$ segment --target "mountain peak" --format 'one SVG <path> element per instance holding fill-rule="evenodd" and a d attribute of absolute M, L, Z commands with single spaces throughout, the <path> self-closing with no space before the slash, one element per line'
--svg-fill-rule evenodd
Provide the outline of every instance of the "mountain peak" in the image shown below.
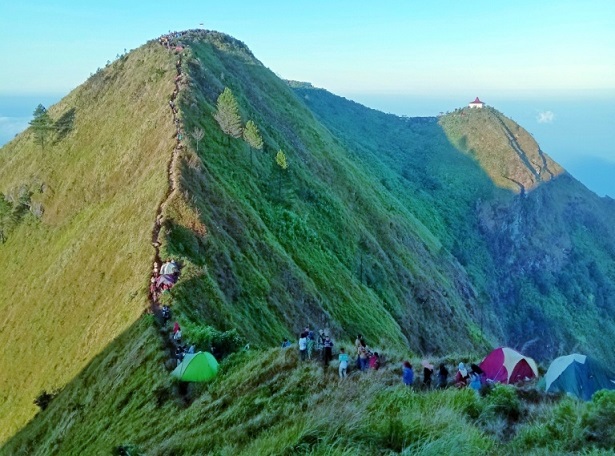
<path fill-rule="evenodd" d="M 542 151 L 530 133 L 495 109 L 482 104 L 477 110 L 476 101 L 465 108 L 460 109 L 441 117 L 439 122 L 448 137 L 459 149 L 475 158 L 497 186 L 523 193 L 531 190 L 564 172 L 563 168 Z"/>

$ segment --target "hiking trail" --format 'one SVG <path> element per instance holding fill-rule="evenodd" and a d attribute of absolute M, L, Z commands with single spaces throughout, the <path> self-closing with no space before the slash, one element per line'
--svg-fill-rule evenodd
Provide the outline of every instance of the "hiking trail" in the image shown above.
<path fill-rule="evenodd" d="M 178 115 L 178 109 L 175 102 L 180 91 L 183 77 L 181 68 L 182 60 L 181 52 L 176 63 L 177 76 L 175 78 L 175 88 L 168 103 L 171 110 L 173 120 L 176 130 L 175 134 L 176 142 L 167 166 L 167 172 L 168 188 L 156 211 L 156 215 L 152 231 L 151 242 L 155 250 L 154 259 L 152 265 L 157 265 L 161 268 L 162 262 L 160 255 L 160 234 L 164 220 L 164 212 L 169 203 L 178 189 L 178 178 L 176 172 L 179 155 L 182 148 L 183 131 L 181 121 Z M 160 314 L 160 307 L 158 302 L 156 292 L 150 288 L 149 294 L 150 306 L 150 312 L 155 315 Z M 156 279 L 156 273 L 152 271 L 151 278 Z"/>

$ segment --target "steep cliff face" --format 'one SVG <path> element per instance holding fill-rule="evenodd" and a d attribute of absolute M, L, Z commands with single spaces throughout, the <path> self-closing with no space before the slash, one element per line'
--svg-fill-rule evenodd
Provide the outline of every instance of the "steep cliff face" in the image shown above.
<path fill-rule="evenodd" d="M 507 118 L 492 107 L 479 109 L 463 108 L 440 118 L 439 121 L 450 140 L 463 151 L 474 157 L 497 186 L 510 189 L 516 192 L 527 192 L 561 174 L 564 170 L 546 154 L 542 150 L 530 134 L 513 121 Z"/>
<path fill-rule="evenodd" d="M 613 361 L 610 341 L 615 334 L 611 316 L 615 309 L 613 267 L 615 257 L 612 201 L 599 198 L 566 173 L 564 173 L 527 194 L 513 198 L 509 203 L 483 202 L 477 210 L 481 233 L 498 267 L 490 292 L 497 312 L 504 316 L 505 332 L 510 343 L 541 359 L 548 359 L 573 350 L 598 353 L 603 358 Z"/>

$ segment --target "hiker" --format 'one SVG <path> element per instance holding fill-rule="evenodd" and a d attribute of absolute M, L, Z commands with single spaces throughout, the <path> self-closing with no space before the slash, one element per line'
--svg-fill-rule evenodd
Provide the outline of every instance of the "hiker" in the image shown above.
<path fill-rule="evenodd" d="M 333 343 L 329 336 L 327 335 L 324 340 L 323 345 L 323 355 L 324 367 L 328 367 L 329 363 L 332 359 L 332 351 Z"/>
<path fill-rule="evenodd" d="M 153 276 L 156 277 L 158 276 L 159 270 L 159 266 L 157 262 L 154 262 L 153 269 Z"/>
<path fill-rule="evenodd" d="M 360 346 L 359 347 L 359 352 L 358 356 L 359 362 L 359 368 L 361 371 L 365 371 L 368 367 L 369 359 L 369 354 L 367 346 L 366 346 L 364 341 L 362 341 Z"/>
<path fill-rule="evenodd" d="M 179 268 L 177 264 L 174 259 L 169 259 L 168 262 L 167 273 L 175 278 L 177 278 L 179 272 Z"/>
<path fill-rule="evenodd" d="M 434 366 L 426 360 L 425 359 L 422 363 L 423 369 L 423 384 L 428 390 L 431 386 L 431 379 L 434 372 Z"/>
<path fill-rule="evenodd" d="M 467 386 L 468 378 L 469 380 L 469 375 L 467 370 L 463 362 L 461 362 L 458 367 L 458 369 L 457 373 L 455 377 L 455 386 L 458 388 L 463 388 Z"/>
<path fill-rule="evenodd" d="M 175 321 L 173 331 L 173 336 L 172 336 L 174 341 L 179 344 L 181 343 L 182 334 L 181 329 L 177 321 L 176 323 Z"/>
<path fill-rule="evenodd" d="M 482 376 L 484 372 L 479 366 L 475 364 L 470 364 L 470 387 L 478 392 L 482 386 Z"/>
<path fill-rule="evenodd" d="M 325 333 L 323 329 L 320 329 L 319 332 L 317 344 L 317 350 L 321 351 L 321 354 L 324 346 L 325 336 L 326 338 Z"/>
<path fill-rule="evenodd" d="M 355 348 L 357 356 L 356 363 L 356 365 L 357 369 L 361 369 L 360 358 L 360 348 L 362 344 L 364 344 L 363 336 L 359 333 L 355 341 Z"/>
<path fill-rule="evenodd" d="M 380 357 L 378 353 L 379 352 L 374 352 L 372 356 L 369 359 L 369 365 L 370 369 L 374 370 L 378 370 L 380 366 Z"/>
<path fill-rule="evenodd" d="M 281 346 L 283 348 L 287 348 L 291 346 L 291 344 L 288 338 L 284 338 L 284 339 Z"/>
<path fill-rule="evenodd" d="M 193 344 L 188 348 L 187 353 L 189 354 L 193 354 L 195 353 L 195 349 L 196 349 L 194 344 Z"/>
<path fill-rule="evenodd" d="M 155 302 L 156 299 L 156 291 L 157 293 L 156 279 L 153 277 L 151 277 L 150 282 L 150 293 Z"/>
<path fill-rule="evenodd" d="M 447 387 L 449 371 L 447 369 L 444 363 L 441 363 L 439 367 L 438 376 L 438 388 L 442 389 Z"/>
<path fill-rule="evenodd" d="M 298 342 L 300 358 L 301 361 L 305 361 L 307 357 L 307 334 L 304 332 L 302 332 Z"/>
<path fill-rule="evenodd" d="M 315 345 L 315 336 L 313 331 L 309 329 L 306 325 L 305 332 L 307 332 L 307 358 L 311 360 Z"/>
<path fill-rule="evenodd" d="M 167 275 L 171 273 L 168 272 L 168 268 L 170 263 L 170 259 L 167 259 L 162 265 L 160 269 L 160 275 Z"/>
<path fill-rule="evenodd" d="M 469 384 L 470 388 L 479 393 L 479 391 L 482 385 L 481 384 L 481 379 L 479 374 L 473 371 L 472 371 L 469 378 L 470 382 Z"/>
<path fill-rule="evenodd" d="M 162 314 L 163 324 L 165 327 L 167 322 L 171 317 L 171 313 L 170 308 L 169 306 L 165 304 L 162 308 Z"/>
<path fill-rule="evenodd" d="M 347 353 L 345 353 L 345 349 L 341 346 L 340 351 L 340 352 L 338 356 L 339 364 L 339 370 L 338 368 L 340 379 L 343 379 L 347 377 L 347 373 L 348 363 L 349 357 Z"/>
<path fill-rule="evenodd" d="M 408 386 L 412 386 L 414 378 L 414 374 L 411 363 L 408 361 L 404 361 L 402 369 L 402 379 L 404 384 Z"/>
<path fill-rule="evenodd" d="M 175 353 L 175 357 L 177 361 L 177 365 L 178 365 L 182 362 L 185 355 L 185 353 L 183 347 L 180 345 L 179 344 L 176 348 Z"/>

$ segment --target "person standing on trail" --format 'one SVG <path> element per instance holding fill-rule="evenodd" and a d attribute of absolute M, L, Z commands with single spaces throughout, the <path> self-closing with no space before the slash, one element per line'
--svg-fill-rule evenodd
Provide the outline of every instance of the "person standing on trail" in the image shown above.
<path fill-rule="evenodd" d="M 162 308 L 162 312 L 163 326 L 166 326 L 166 324 L 171 317 L 171 313 L 170 308 L 169 306 L 165 304 Z"/>
<path fill-rule="evenodd" d="M 458 388 L 463 388 L 467 386 L 467 383 L 469 379 L 469 374 L 463 362 L 461 362 L 460 364 L 459 362 L 459 366 L 455 379 L 455 386 Z"/>
<path fill-rule="evenodd" d="M 372 356 L 369 359 L 369 365 L 370 369 L 374 370 L 378 370 L 380 367 L 380 357 L 378 352 L 374 352 Z"/>
<path fill-rule="evenodd" d="M 406 360 L 403 364 L 402 371 L 402 379 L 403 383 L 407 386 L 411 386 L 413 383 L 414 378 L 414 374 L 412 366 L 410 362 Z"/>
<path fill-rule="evenodd" d="M 441 363 L 439 367 L 438 374 L 438 388 L 442 389 L 447 387 L 448 379 L 449 372 L 444 363 Z"/>
<path fill-rule="evenodd" d="M 344 347 L 340 348 L 340 352 L 338 357 L 339 363 L 339 373 L 340 379 L 343 379 L 347 377 L 347 372 L 349 357 L 347 353 L 345 353 Z"/>
<path fill-rule="evenodd" d="M 332 352 L 333 342 L 330 338 L 329 336 L 326 336 L 323 343 L 323 355 L 324 367 L 328 367 L 329 363 L 332 359 Z"/>
<path fill-rule="evenodd" d="M 304 331 L 300 336 L 298 344 L 299 349 L 300 359 L 301 361 L 305 361 L 307 357 L 307 335 Z"/>
<path fill-rule="evenodd" d="M 309 325 L 308 327 L 307 325 L 304 332 L 308 335 L 306 336 L 307 342 L 307 357 L 310 361 L 312 359 L 315 343 L 315 336 L 313 331 L 309 329 Z"/>
<path fill-rule="evenodd" d="M 356 361 L 356 365 L 357 369 L 361 369 L 360 360 L 360 348 L 363 342 L 364 345 L 363 335 L 359 334 L 358 335 L 355 341 L 355 348 L 357 357 Z"/>
<path fill-rule="evenodd" d="M 359 365 L 360 370 L 363 371 L 367 370 L 369 362 L 369 354 L 368 349 L 364 341 L 362 341 L 359 347 L 359 351 L 358 355 Z"/>

